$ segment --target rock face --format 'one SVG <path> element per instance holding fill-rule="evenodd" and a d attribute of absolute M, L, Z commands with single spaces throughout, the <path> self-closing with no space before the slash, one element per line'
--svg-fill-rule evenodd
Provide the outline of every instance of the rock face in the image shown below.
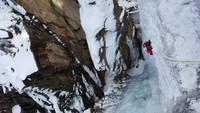
<path fill-rule="evenodd" d="M 134 23 L 130 16 L 128 16 L 126 12 L 124 12 L 123 11 L 122 7 L 120 7 L 117 1 L 113 0 L 114 6 L 114 14 L 117 21 L 116 24 L 118 33 L 117 37 L 119 38 L 119 50 L 121 53 L 125 63 L 126 64 L 128 69 L 130 68 L 134 61 L 132 60 L 130 51 L 132 51 L 129 49 L 136 49 L 134 48 L 129 46 L 127 42 L 129 41 L 127 40 L 133 40 L 134 36 L 135 31 L 136 32 L 134 28 Z M 124 14 L 122 19 L 120 21 L 120 15 L 121 17 L 122 13 L 125 13 Z M 134 60 L 138 59 L 135 56 Z"/>
<path fill-rule="evenodd" d="M 82 64 L 75 59 L 76 58 L 72 51 L 65 45 L 57 40 L 55 35 L 52 35 L 48 30 L 44 28 L 40 22 L 31 22 L 24 19 L 24 24 L 30 36 L 31 48 L 35 55 L 35 59 L 37 60 L 37 64 L 39 68 L 38 72 L 34 73 L 25 80 L 24 82 L 26 86 L 24 90 L 30 97 L 34 98 L 36 102 L 40 103 L 41 107 L 43 104 L 45 108 L 52 111 L 56 111 L 55 106 L 49 95 L 53 96 L 58 99 L 58 104 L 60 112 L 69 111 L 82 111 L 87 108 L 93 106 L 96 100 L 103 97 L 103 92 L 102 88 L 103 88 L 101 79 L 99 79 L 100 74 L 97 73 L 95 69 L 89 68 L 87 65 Z M 45 95 L 45 99 L 38 97 L 38 95 Z M 38 101 L 43 99 L 42 103 Z M 75 107 L 76 104 L 80 105 L 77 107 Z M 49 92 L 45 90 L 51 90 Z M 36 92 L 37 96 L 34 95 Z M 69 100 L 69 102 L 67 101 L 64 100 Z M 93 65 L 88 65 L 91 66 Z M 91 73 L 90 70 L 91 69 Z"/>
<path fill-rule="evenodd" d="M 74 53 L 77 58 L 79 59 L 82 64 L 86 64 L 89 65 L 91 64 L 86 42 L 85 39 L 85 35 L 80 23 L 79 10 L 78 4 L 75 0 L 71 1 L 72 0 L 42 0 L 44 1 L 38 0 L 17 0 L 17 2 L 23 6 L 27 11 L 35 16 L 40 20 L 47 25 L 48 29 L 52 31 L 57 34 L 60 38 L 60 40 L 64 42 Z"/>
<path fill-rule="evenodd" d="M 32 51 L 34 52 L 35 58 L 37 60 L 38 66 L 40 69 L 49 68 L 47 67 L 64 68 L 68 68 L 70 64 L 70 66 L 75 65 L 74 62 L 75 64 L 74 58 L 71 57 L 72 53 L 69 51 L 67 51 L 67 48 L 58 43 L 53 35 L 49 34 L 42 26 L 40 23 L 31 23 L 25 19 L 24 24 L 30 36 L 31 46 Z"/>
<path fill-rule="evenodd" d="M 96 101 L 104 96 L 103 88 L 105 84 L 105 71 L 112 71 L 118 74 L 123 73 L 135 64 L 133 62 L 137 57 L 131 57 L 130 50 L 134 48 L 134 43 L 132 47 L 132 40 L 134 29 L 133 23 L 130 18 L 118 4 L 118 2 L 114 0 L 108 0 L 113 3 L 113 8 L 109 9 L 113 11 L 112 15 L 113 23 L 115 30 L 109 30 L 105 27 L 99 30 L 95 35 L 95 40 L 103 43 L 96 52 L 100 58 L 98 64 L 102 69 L 96 68 L 96 63 L 93 58 L 93 53 L 90 51 L 92 47 L 89 42 L 90 42 L 85 34 L 87 32 L 83 30 L 81 23 L 79 11 L 80 5 L 78 1 L 74 0 L 16 0 L 18 4 L 22 5 L 27 12 L 26 15 L 22 14 L 14 9 L 13 12 L 22 17 L 24 26 L 29 35 L 31 45 L 31 49 L 34 55 L 38 67 L 38 71 L 32 74 L 24 80 L 25 87 L 22 90 L 22 94 L 18 94 L 17 92 L 10 92 L 14 97 L 0 93 L 1 97 L 6 99 L 0 101 L 0 103 L 6 103 L 7 99 L 17 99 L 15 103 L 20 105 L 24 113 L 36 113 L 38 109 L 42 113 L 50 112 L 53 113 L 69 113 L 67 112 L 76 113 L 82 113 L 85 109 L 93 107 Z M 6 109 L 5 113 L 10 113 L 12 107 L 16 104 L 12 104 L 13 101 L 9 101 L 5 106 L 0 106 L 0 112 Z M 113 40 L 107 40 L 109 33 L 114 34 Z M 113 60 L 108 58 L 112 49 L 114 54 Z M 30 112 L 30 106 L 34 107 Z M 106 50 L 107 45 L 110 51 Z M 4 1 L 8 4 L 11 2 Z M 29 106 L 25 104 L 30 103 Z M 127 43 L 131 41 L 131 44 Z"/>
<path fill-rule="evenodd" d="M 27 11 L 37 17 L 41 22 L 46 24 L 47 29 L 55 33 L 64 44 L 73 52 L 74 56 L 78 58 L 81 63 L 86 65 L 90 67 L 93 67 L 91 60 L 91 56 L 94 65 L 96 69 L 101 71 L 110 70 L 120 73 L 131 67 L 133 63 L 130 56 L 130 50 L 133 50 L 135 48 L 128 46 L 128 41 L 132 40 L 134 31 L 133 27 L 134 28 L 132 20 L 126 13 L 118 4 L 118 2 L 114 0 L 114 1 L 110 0 L 105 2 L 100 2 L 94 1 L 95 4 L 84 2 L 80 2 L 81 13 L 84 5 L 90 5 L 96 7 L 101 10 L 103 8 L 108 9 L 110 14 L 105 13 L 105 15 L 111 15 L 111 16 L 103 18 L 104 23 L 104 27 L 98 30 L 93 39 L 88 38 L 88 32 L 86 29 L 91 25 L 84 25 L 84 21 L 83 18 L 80 22 L 79 6 L 78 1 L 62 0 L 45 0 L 41 2 L 40 0 L 17 0 L 17 2 L 23 6 Z M 114 54 L 113 58 L 108 57 L 112 53 Z M 112 24 L 113 28 L 109 26 L 106 26 L 106 24 Z M 96 43 L 97 47 L 90 45 Z M 100 12 L 91 11 L 91 13 L 98 13 Z M 99 24 L 97 20 L 91 20 L 92 21 L 96 21 L 96 24 Z M 113 7 L 108 5 L 110 4 L 114 4 Z M 86 43 L 86 39 L 89 46 L 89 49 Z M 91 19 L 88 16 L 88 21 Z M 84 32 L 82 26 L 83 26 L 85 31 Z M 91 31 L 95 30 L 94 27 Z M 110 40 L 107 38 L 112 37 Z M 90 32 L 89 30 L 89 34 L 93 34 Z M 90 55 L 88 51 L 88 50 L 90 50 Z M 96 41 L 93 42 L 94 38 Z M 131 57 L 135 60 L 136 58 Z M 47 57 L 51 57 L 50 55 Z M 85 15 L 86 16 L 90 15 Z"/>

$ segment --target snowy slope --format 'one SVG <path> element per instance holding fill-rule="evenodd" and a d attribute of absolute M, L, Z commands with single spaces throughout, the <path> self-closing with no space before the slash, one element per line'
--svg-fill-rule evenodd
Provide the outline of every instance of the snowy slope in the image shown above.
<path fill-rule="evenodd" d="M 26 76 L 38 70 L 32 53 L 30 49 L 30 45 L 29 36 L 26 31 L 23 25 L 21 19 L 23 19 L 12 12 L 12 7 L 19 11 L 23 14 L 25 14 L 25 10 L 19 6 L 12 3 L 13 2 L 7 1 L 10 6 L 9 6 L 5 4 L 7 2 L 0 1 L 0 14 L 1 12 L 0 21 L 0 29 L 4 29 L 0 31 L 0 41 L 7 41 L 14 45 L 13 47 L 9 48 L 11 51 L 11 53 L 5 53 L 4 51 L 0 51 L 1 55 L 0 56 L 0 85 L 4 87 L 9 88 L 11 86 L 19 90 L 24 87 L 24 85 L 22 81 L 26 78 Z M 8 37 L 9 34 L 5 31 L 10 31 L 8 32 L 12 33 L 13 37 L 12 39 L 4 39 L 2 38 Z M 13 26 L 17 27 L 20 31 L 20 33 L 16 32 L 16 30 L 11 26 Z"/>
<path fill-rule="evenodd" d="M 143 32 L 143 41 L 150 40 L 152 41 L 152 43 L 154 54 L 153 56 L 146 55 L 147 61 L 149 56 L 156 62 L 148 65 L 154 65 L 157 69 L 158 73 L 159 87 L 161 91 L 161 105 L 162 113 L 181 113 L 185 112 L 189 113 L 190 110 L 193 113 L 199 113 L 200 111 L 193 106 L 199 106 L 199 97 L 190 97 L 198 93 L 197 89 L 199 86 L 198 79 L 199 79 L 200 53 L 199 49 L 200 45 L 199 32 L 200 24 L 199 20 L 200 18 L 199 13 L 200 5 L 199 1 L 191 0 L 185 0 L 179 1 L 171 0 L 165 1 L 167 0 L 140 0 L 139 2 L 140 8 L 141 24 Z M 196 100 L 192 99 L 196 98 Z M 151 112 L 155 113 L 155 111 Z"/>

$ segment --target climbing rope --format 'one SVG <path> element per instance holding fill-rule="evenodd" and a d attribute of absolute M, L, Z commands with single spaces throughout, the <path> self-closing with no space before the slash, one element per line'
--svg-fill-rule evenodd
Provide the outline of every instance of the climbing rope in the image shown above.
<path fill-rule="evenodd" d="M 163 58 L 164 60 L 172 62 L 177 62 L 180 63 L 178 62 L 183 63 L 200 63 L 200 61 L 196 60 L 182 60 L 170 58 L 164 56 L 160 54 L 154 52 L 154 54 L 155 54 Z"/>

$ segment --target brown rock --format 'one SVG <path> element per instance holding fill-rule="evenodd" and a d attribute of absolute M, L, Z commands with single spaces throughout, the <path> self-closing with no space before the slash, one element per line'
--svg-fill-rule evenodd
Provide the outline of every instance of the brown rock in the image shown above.
<path fill-rule="evenodd" d="M 70 64 L 70 60 L 68 59 L 70 59 L 65 52 L 64 48 L 59 46 L 60 45 L 56 45 L 55 43 L 47 43 L 47 45 L 45 49 L 46 50 L 45 52 L 47 56 L 48 60 L 49 63 L 53 66 L 64 67 L 68 67 Z"/>
<path fill-rule="evenodd" d="M 25 94 L 20 94 L 13 90 L 10 92 L 5 93 L 5 94 L 3 93 L 1 87 L 0 90 L 0 113 L 12 113 L 12 107 L 16 105 L 20 105 L 22 112 L 23 113 L 36 113 L 38 109 L 41 113 L 47 113 L 47 111 L 41 107 L 28 96 Z"/>
<path fill-rule="evenodd" d="M 97 98 L 101 98 L 104 96 L 103 91 L 103 89 L 97 85 L 96 85 L 94 81 L 84 69 L 81 66 L 76 68 L 70 69 L 71 68 L 67 69 L 60 70 L 58 69 L 50 70 L 44 69 L 46 70 L 41 70 L 29 76 L 24 82 L 26 84 L 25 91 L 27 93 L 31 92 L 30 87 L 33 88 L 37 88 L 40 90 L 41 90 L 40 94 L 48 96 L 44 93 L 45 94 L 41 94 L 43 89 L 48 89 L 52 90 L 56 93 L 60 103 L 59 106 L 61 106 L 60 108 L 64 109 L 69 109 L 69 105 L 67 104 L 70 104 L 70 106 L 74 106 L 72 104 L 73 102 L 68 103 L 66 100 L 63 100 L 63 97 L 58 95 L 63 91 L 67 92 L 72 95 L 68 97 L 71 102 L 72 101 L 74 97 L 75 99 L 78 94 L 82 98 L 85 108 L 93 107 Z M 94 92 L 93 93 L 90 88 L 89 90 L 87 84 L 91 86 L 92 86 Z M 86 78 L 85 79 L 84 81 L 82 77 Z M 71 112 L 73 109 L 70 108 Z M 62 106 L 66 106 L 64 108 Z M 26 89 L 27 87 L 28 89 L 28 90 Z"/>
<path fill-rule="evenodd" d="M 131 17 L 129 16 L 128 16 L 127 12 L 122 12 L 122 7 L 119 6 L 118 1 L 114 0 L 113 0 L 114 6 L 114 14 L 116 21 L 116 28 L 117 36 L 112 38 L 114 39 L 112 40 L 119 40 L 119 44 L 117 50 L 112 50 L 115 51 L 115 55 L 117 55 L 119 53 L 123 56 L 115 59 L 115 62 L 114 62 L 112 71 L 114 71 L 119 74 L 122 73 L 123 73 L 128 69 L 130 69 L 133 65 L 134 67 L 134 60 L 137 60 L 132 58 L 131 57 L 131 53 L 130 53 L 132 49 L 136 49 L 132 46 L 132 47 L 128 45 L 127 41 L 132 41 L 133 45 L 135 45 L 133 39 L 133 33 L 135 32 L 134 25 L 134 24 Z M 100 49 L 99 50 L 100 62 L 104 61 L 107 68 L 110 69 L 107 59 L 106 44 L 105 39 L 105 35 L 110 31 L 106 31 L 106 30 L 107 29 L 103 28 L 97 33 L 96 37 L 98 41 L 102 40 L 103 42 Z M 120 21 L 121 14 L 124 14 L 122 19 Z"/>
<path fill-rule="evenodd" d="M 63 42 L 73 51 L 75 56 L 79 59 L 82 64 L 85 64 L 93 68 L 89 52 L 87 48 L 87 44 L 85 44 L 85 35 L 80 23 L 79 11 L 79 7 L 76 1 L 74 0 L 25 0 L 17 0 L 17 2 L 23 6 L 27 11 L 35 16 L 40 20 L 45 23 L 48 27 L 48 29 L 56 33 Z"/>
<path fill-rule="evenodd" d="M 119 19 L 122 12 L 122 8 L 121 8 L 116 0 L 113 0 L 114 4 L 114 11 L 115 19 L 117 20 L 117 24 L 116 25 L 118 33 L 119 39 L 119 50 L 122 55 L 123 58 L 126 65 L 128 69 L 133 65 L 134 65 L 130 55 L 130 49 L 134 49 L 135 48 L 130 48 L 127 43 L 128 38 L 130 40 L 134 39 L 133 38 L 133 33 L 135 32 L 133 28 L 134 28 L 134 24 L 130 16 L 129 17 L 126 11 L 124 15 L 124 16 L 121 22 L 120 21 Z"/>
<path fill-rule="evenodd" d="M 73 88 L 77 85 L 75 84 L 80 84 L 80 95 L 83 99 L 84 105 L 86 108 L 91 107 L 93 106 L 95 101 L 96 101 L 96 98 L 102 98 L 104 94 L 103 95 L 103 91 L 102 87 L 98 86 L 86 71 L 83 69 L 82 64 L 77 63 L 75 59 L 76 56 L 73 53 L 70 48 L 66 45 L 65 44 L 67 43 L 61 43 L 56 40 L 57 37 L 56 37 L 43 28 L 41 22 L 32 22 L 25 20 L 24 19 L 24 24 L 26 29 L 29 34 L 31 43 L 31 49 L 33 52 L 39 68 L 39 71 L 32 74 L 27 78 L 24 82 L 26 86 L 24 90 L 31 91 L 30 89 L 26 89 L 27 87 L 44 89 L 50 89 L 56 92 L 59 91 L 58 94 L 62 91 L 65 91 L 74 94 L 77 92 Z M 88 92 L 88 89 L 84 83 L 82 76 L 85 77 L 86 82 L 92 86 L 93 86 L 94 94 L 89 97 L 85 94 Z M 61 102 L 60 106 L 67 106 L 61 109 L 65 110 L 63 109 L 69 109 L 68 102 L 67 104 L 64 100 L 63 103 L 62 101 L 62 97 L 58 97 L 60 102 Z M 77 48 L 75 44 L 73 49 L 76 49 L 76 51 L 81 53 L 82 48 Z M 90 68 L 95 71 L 95 70 L 92 64 L 90 64 Z M 90 58 L 86 51 L 86 53 L 83 52 L 86 56 Z M 69 43 L 72 43 L 71 46 L 74 43 L 70 40 L 69 39 Z M 89 60 L 85 62 L 92 62 L 89 58 Z M 104 79 L 100 77 L 102 81 Z M 78 41 L 74 39 L 73 41 Z M 86 57 L 84 56 L 79 56 L 82 57 Z M 104 74 L 103 72 L 100 74 Z"/>
<path fill-rule="evenodd" d="M 30 36 L 31 44 L 31 49 L 33 52 L 38 65 L 39 69 L 50 67 L 59 68 L 68 68 L 69 64 L 71 66 L 75 65 L 74 58 L 72 58 L 70 51 L 66 51 L 68 50 L 63 46 L 55 41 L 55 38 L 46 31 L 45 30 L 39 23 L 31 23 L 27 21 L 24 21 L 24 24 Z"/>
<path fill-rule="evenodd" d="M 26 29 L 30 36 L 31 45 L 31 49 L 33 52 L 39 68 L 39 71 L 34 73 L 27 78 L 24 82 L 26 85 L 26 87 L 35 87 L 43 89 L 51 89 L 55 91 L 65 91 L 82 97 L 85 107 L 86 108 L 93 107 L 97 98 L 101 98 L 104 96 L 102 87 L 98 86 L 90 76 L 83 68 L 82 65 L 87 65 L 91 70 L 95 70 L 94 69 L 85 38 L 85 35 L 80 23 L 79 11 L 79 7 L 75 0 L 17 0 L 17 2 L 23 6 L 27 11 L 35 16 L 39 19 L 39 22 L 31 22 L 24 19 L 24 24 Z M 132 39 L 133 27 L 133 23 L 129 16 L 125 14 L 122 22 L 118 21 L 122 10 L 118 5 L 117 1 L 113 0 L 114 2 L 115 10 L 114 14 L 117 21 L 117 30 L 119 38 L 119 46 L 118 50 L 122 54 L 123 60 L 126 64 L 129 69 L 131 66 L 130 49 L 127 44 L 127 37 Z M 83 82 L 85 82 L 91 86 L 93 91 L 94 91 L 94 95 L 86 94 L 88 91 L 87 85 Z M 105 35 L 106 31 L 107 30 L 103 29 L 97 34 L 97 39 L 99 39 Z M 104 86 L 104 72 L 98 72 L 102 83 Z M 74 87 L 78 88 L 79 94 L 76 94 Z M 47 29 L 44 30 L 43 23 L 47 25 Z M 105 50 L 102 54 L 103 59 L 106 55 Z M 55 33 L 57 37 L 53 36 L 49 31 L 53 31 L 53 35 Z M 58 97 L 59 101 L 65 100 L 60 97 Z M 76 60 L 76 57 L 80 61 L 80 65 Z M 119 75 L 119 81 L 123 78 Z M 123 64 L 118 64 L 120 65 L 115 67 L 118 68 Z M 65 101 L 63 101 L 63 105 L 67 106 L 66 105 Z M 62 41 L 60 42 L 55 38 L 58 38 Z M 62 109 L 70 109 L 65 107 Z M 121 71 L 125 71 L 125 69 Z"/>

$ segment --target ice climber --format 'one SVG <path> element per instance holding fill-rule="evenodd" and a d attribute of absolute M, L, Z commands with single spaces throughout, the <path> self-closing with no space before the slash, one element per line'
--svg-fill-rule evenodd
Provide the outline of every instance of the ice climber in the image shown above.
<path fill-rule="evenodd" d="M 147 53 L 151 55 L 153 55 L 153 53 L 152 49 L 153 49 L 151 45 L 151 41 L 150 40 L 145 42 L 144 41 L 143 47 L 146 48 Z"/>

